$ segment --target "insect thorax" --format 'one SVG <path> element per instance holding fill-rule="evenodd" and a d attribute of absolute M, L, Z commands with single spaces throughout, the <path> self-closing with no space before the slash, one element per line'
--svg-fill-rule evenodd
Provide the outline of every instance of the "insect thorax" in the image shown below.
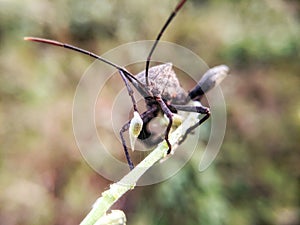
<path fill-rule="evenodd" d="M 154 96 L 156 96 L 161 95 L 161 96 L 164 100 L 169 101 L 174 104 L 186 104 L 187 95 L 186 91 L 182 88 L 175 73 L 175 72 L 172 67 L 172 63 L 165 63 L 167 64 L 163 64 L 149 68 L 148 74 L 149 82 L 149 89 Z M 145 85 L 146 85 L 145 78 L 145 70 L 136 75 L 136 77 L 139 81 Z"/>

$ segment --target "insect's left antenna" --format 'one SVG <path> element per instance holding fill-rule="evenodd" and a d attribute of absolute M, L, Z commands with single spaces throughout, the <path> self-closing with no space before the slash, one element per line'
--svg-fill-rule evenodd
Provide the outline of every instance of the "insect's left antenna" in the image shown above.
<path fill-rule="evenodd" d="M 122 72 L 125 77 L 136 87 L 143 96 L 148 96 L 152 95 L 150 93 L 141 82 L 128 71 L 124 68 L 94 53 L 80 48 L 72 45 L 52 40 L 48 39 L 41 38 L 35 37 L 24 37 L 24 40 L 37 42 L 44 43 L 73 50 L 84 54 L 101 61 L 107 64 L 112 66 Z"/>
<path fill-rule="evenodd" d="M 24 40 L 29 41 L 39 42 L 48 44 L 65 48 L 73 50 L 87 55 L 91 57 L 101 61 L 116 68 L 116 69 L 120 70 L 126 75 L 129 80 L 133 79 L 136 80 L 136 78 L 129 72 L 123 68 L 117 65 L 106 59 L 101 57 L 96 54 L 86 50 L 76 47 L 72 45 L 56 41 L 48 39 L 33 37 L 24 37 Z"/>
<path fill-rule="evenodd" d="M 173 11 L 170 15 L 160 31 L 151 49 L 147 58 L 145 72 L 145 77 L 147 86 L 149 86 L 148 72 L 151 58 L 154 51 L 161 37 L 168 26 L 172 20 L 176 15 L 177 13 L 182 7 L 187 0 L 181 0 L 177 5 Z"/>
<path fill-rule="evenodd" d="M 69 49 L 74 51 L 79 52 L 101 61 L 123 72 L 124 76 L 138 89 L 143 96 L 150 96 L 149 92 L 141 82 L 128 71 L 122 67 L 92 52 L 76 47 L 72 45 L 48 39 L 35 37 L 24 37 L 25 42 L 26 41 L 32 41 L 39 42 L 56 46 Z"/>

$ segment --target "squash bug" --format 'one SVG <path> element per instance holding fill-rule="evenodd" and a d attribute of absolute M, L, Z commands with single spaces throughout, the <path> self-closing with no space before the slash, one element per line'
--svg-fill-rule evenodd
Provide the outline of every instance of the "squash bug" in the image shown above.
<path fill-rule="evenodd" d="M 191 101 L 200 101 L 202 96 L 211 89 L 217 85 L 225 78 L 230 69 L 225 65 L 216 66 L 208 70 L 201 79 L 191 91 L 187 92 L 182 88 L 174 71 L 171 63 L 167 63 L 151 67 L 149 67 L 151 61 L 151 57 L 161 37 L 168 26 L 177 13 L 187 1 L 185 0 L 180 0 L 166 21 L 158 34 L 146 60 L 145 70 L 135 75 L 131 73 L 126 69 L 92 52 L 64 43 L 52 40 L 34 37 L 25 37 L 24 40 L 39 42 L 61 47 L 82 53 L 101 61 L 117 69 L 125 85 L 132 102 L 134 113 L 134 118 L 123 126 L 120 131 L 120 135 L 126 158 L 130 169 L 134 169 L 134 165 L 129 154 L 127 146 L 123 134 L 129 130 L 132 148 L 136 138 L 143 140 L 151 137 L 151 132 L 148 127 L 149 122 L 161 113 L 167 117 L 168 123 L 163 137 L 160 137 L 159 140 L 151 140 L 154 144 L 164 139 L 168 146 L 167 155 L 171 152 L 172 147 L 169 141 L 169 134 L 172 127 L 178 119 L 177 115 L 178 111 L 182 111 L 198 113 L 204 116 L 182 136 L 180 143 L 184 140 L 189 133 L 204 122 L 210 117 L 210 108 L 201 105 L 195 106 L 187 104 Z M 146 106 L 146 112 L 139 113 L 136 101 L 133 94 L 132 86 L 143 96 Z"/>

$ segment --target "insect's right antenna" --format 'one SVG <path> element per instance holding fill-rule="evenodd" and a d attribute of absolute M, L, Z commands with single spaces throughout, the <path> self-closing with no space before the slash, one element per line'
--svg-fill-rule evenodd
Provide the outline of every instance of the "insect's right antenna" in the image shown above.
<path fill-rule="evenodd" d="M 165 30 L 168 26 L 172 20 L 176 15 L 178 11 L 179 11 L 186 1 L 187 0 L 181 0 L 177 5 L 173 12 L 172 12 L 162 28 L 159 33 L 153 45 L 147 58 L 145 72 L 146 85 L 149 86 L 148 72 L 150 63 L 151 57 L 159 41 Z"/>

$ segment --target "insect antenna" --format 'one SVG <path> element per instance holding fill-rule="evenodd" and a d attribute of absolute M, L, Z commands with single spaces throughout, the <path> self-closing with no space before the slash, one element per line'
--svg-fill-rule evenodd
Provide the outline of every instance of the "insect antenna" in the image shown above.
<path fill-rule="evenodd" d="M 94 53 L 69 44 L 64 43 L 48 39 L 33 37 L 24 37 L 24 40 L 37 42 L 44 43 L 56 46 L 65 48 L 82 53 L 96 59 L 101 61 L 117 69 L 122 72 L 127 79 L 133 84 L 144 97 L 147 96 L 151 96 L 151 94 L 147 89 L 144 84 L 141 83 L 137 78 L 124 68 Z"/>
<path fill-rule="evenodd" d="M 170 15 L 160 31 L 151 49 L 147 58 L 145 72 L 146 85 L 149 86 L 148 72 L 150 63 L 151 57 L 160 39 L 166 29 L 172 20 L 176 15 L 177 13 L 182 7 L 186 1 L 187 0 L 181 0 L 177 5 L 173 11 Z"/>

